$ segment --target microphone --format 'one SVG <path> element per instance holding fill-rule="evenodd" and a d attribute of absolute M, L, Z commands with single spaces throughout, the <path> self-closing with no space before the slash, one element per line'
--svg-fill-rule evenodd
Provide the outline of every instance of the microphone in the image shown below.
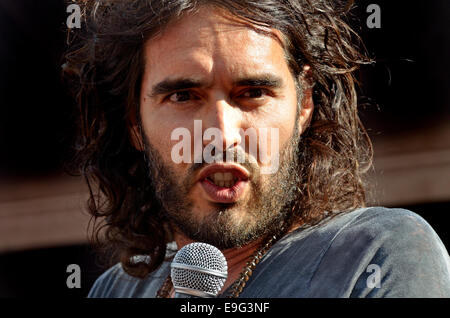
<path fill-rule="evenodd" d="M 227 262 L 222 252 L 214 246 L 204 243 L 195 242 L 185 246 L 177 252 L 171 264 L 171 275 L 172 281 L 175 291 L 175 298 L 209 298 L 216 297 L 222 288 L 227 278 L 228 272 Z"/>

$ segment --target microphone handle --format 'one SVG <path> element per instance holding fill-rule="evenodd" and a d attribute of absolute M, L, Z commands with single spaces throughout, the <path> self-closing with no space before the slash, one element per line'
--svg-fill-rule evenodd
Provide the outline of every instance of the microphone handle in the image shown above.
<path fill-rule="evenodd" d="M 203 291 L 198 290 L 190 288 L 180 287 L 175 287 L 175 294 L 174 298 L 214 298 L 215 296 Z"/>

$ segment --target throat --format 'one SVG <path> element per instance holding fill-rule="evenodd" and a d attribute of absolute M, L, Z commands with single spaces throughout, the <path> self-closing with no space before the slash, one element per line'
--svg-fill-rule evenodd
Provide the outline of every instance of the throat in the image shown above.
<path fill-rule="evenodd" d="M 233 248 L 222 251 L 224 255 L 227 260 L 228 266 L 228 277 L 221 291 L 221 294 L 232 285 L 236 281 L 239 279 L 241 274 L 247 265 L 248 262 L 252 260 L 252 258 L 256 252 L 260 249 L 263 240 L 257 240 L 245 246 L 238 248 Z"/>

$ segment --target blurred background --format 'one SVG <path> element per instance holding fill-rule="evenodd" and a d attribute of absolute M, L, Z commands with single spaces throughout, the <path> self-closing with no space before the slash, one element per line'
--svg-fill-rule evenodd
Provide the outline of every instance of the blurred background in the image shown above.
<path fill-rule="evenodd" d="M 62 85 L 60 75 L 61 57 L 64 50 L 67 13 L 64 0 L 0 0 L 0 297 L 85 297 L 96 278 L 106 269 L 96 263 L 95 253 L 87 243 L 87 229 L 89 218 L 85 211 L 86 189 L 81 179 L 66 175 L 63 170 L 73 133 L 73 102 Z M 450 232 L 447 228 L 450 209 L 450 75 L 450 2 L 446 0 L 412 1 L 358 1 L 354 14 L 361 22 L 354 27 L 362 36 L 370 55 L 378 61 L 377 65 L 364 67 L 361 73 L 361 102 L 368 105 L 362 108 L 361 116 L 374 143 L 375 155 L 375 170 L 370 176 L 372 188 L 371 205 L 407 208 L 417 213 L 430 223 L 450 251 Z M 66 285 L 68 264 L 78 264 L 81 269 L 81 288 L 69 289 Z M 368 29 L 366 7 L 375 2 L 381 9 L 381 28 Z"/>

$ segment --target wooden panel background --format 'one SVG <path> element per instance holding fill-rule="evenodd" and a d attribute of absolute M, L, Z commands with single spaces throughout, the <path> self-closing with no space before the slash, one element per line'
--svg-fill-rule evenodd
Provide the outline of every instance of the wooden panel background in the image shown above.
<path fill-rule="evenodd" d="M 35 180 L 17 180 L 0 183 L 0 252 L 55 246 L 86 243 L 89 218 L 84 208 L 86 199 L 86 187 L 79 177 L 51 177 Z M 371 205 L 397 206 L 428 202 L 441 202 L 450 201 L 450 125 L 445 123 L 423 131 L 393 136 L 378 136 L 374 138 L 375 158 L 375 173 L 372 173 L 369 180 L 372 188 Z"/>

